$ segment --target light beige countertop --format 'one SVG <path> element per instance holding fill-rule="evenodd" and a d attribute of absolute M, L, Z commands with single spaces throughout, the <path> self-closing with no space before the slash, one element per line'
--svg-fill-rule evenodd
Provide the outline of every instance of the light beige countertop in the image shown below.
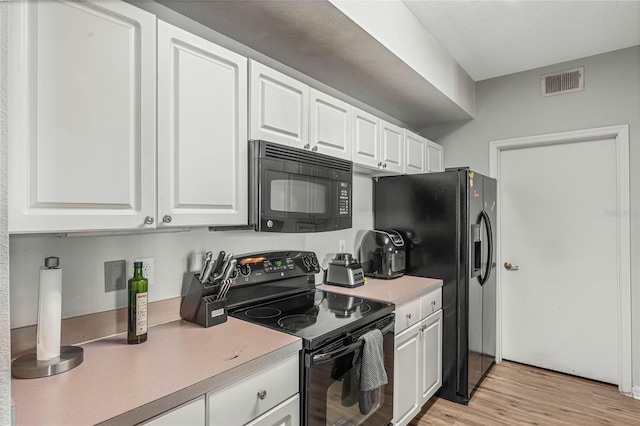
<path fill-rule="evenodd" d="M 46 378 L 32 379 L 12 379 L 12 397 L 16 405 L 16 425 L 87 425 L 105 422 L 109 424 L 133 424 L 138 423 L 206 393 L 224 386 L 301 350 L 302 344 L 299 338 L 229 317 L 227 322 L 208 328 L 180 320 L 149 328 L 148 341 L 138 345 L 127 345 L 125 333 L 84 344 L 84 362 L 68 372 Z"/>
<path fill-rule="evenodd" d="M 400 304 L 416 298 L 428 293 L 442 286 L 442 280 L 438 279 L 409 276 L 404 276 L 389 280 L 368 278 L 364 285 L 353 288 L 349 288 L 323 284 L 317 288 L 331 292 L 349 295 L 398 304 Z"/>

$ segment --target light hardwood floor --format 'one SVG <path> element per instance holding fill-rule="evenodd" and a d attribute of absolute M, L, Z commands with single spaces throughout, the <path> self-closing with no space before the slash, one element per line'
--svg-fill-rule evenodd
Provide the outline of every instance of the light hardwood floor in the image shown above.
<path fill-rule="evenodd" d="M 471 399 L 468 406 L 454 403 L 443 399 L 435 398 L 427 403 L 420 414 L 411 422 L 409 426 L 444 425 L 512 425 L 517 424 L 542 425 L 640 425 L 640 401 L 620 394 L 615 386 L 511 362 L 506 361 L 494 366 Z"/>

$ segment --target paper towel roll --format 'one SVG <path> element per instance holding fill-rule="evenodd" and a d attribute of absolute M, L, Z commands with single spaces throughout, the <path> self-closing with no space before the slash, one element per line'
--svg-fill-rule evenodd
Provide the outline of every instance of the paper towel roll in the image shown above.
<path fill-rule="evenodd" d="M 37 337 L 37 360 L 42 361 L 50 360 L 60 355 L 61 315 L 61 285 L 62 269 L 40 269 L 40 280 L 38 310 Z"/>

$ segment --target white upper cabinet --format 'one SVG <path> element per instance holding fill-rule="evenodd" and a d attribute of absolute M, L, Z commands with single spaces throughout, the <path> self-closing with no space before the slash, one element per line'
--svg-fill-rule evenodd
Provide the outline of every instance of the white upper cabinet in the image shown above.
<path fill-rule="evenodd" d="M 351 106 L 344 102 L 314 89 L 310 89 L 310 114 L 309 127 L 310 131 L 309 144 L 309 148 L 313 151 L 317 151 L 329 155 L 348 160 L 352 160 Z"/>
<path fill-rule="evenodd" d="M 439 172 L 444 171 L 443 162 L 443 148 L 442 146 L 428 140 L 426 148 L 427 158 L 426 162 L 427 168 L 426 172 Z"/>
<path fill-rule="evenodd" d="M 404 148 L 403 129 L 400 127 L 387 122 L 381 119 L 381 133 L 380 142 L 381 144 L 380 159 L 382 163 L 382 169 L 386 171 L 400 174 L 404 173 Z"/>
<path fill-rule="evenodd" d="M 405 174 L 422 173 L 426 172 L 427 169 L 426 164 L 426 150 L 427 140 L 424 138 L 408 130 L 404 129 L 405 157 L 404 170 Z"/>
<path fill-rule="evenodd" d="M 247 224 L 248 217 L 247 174 L 247 59 L 177 27 L 158 20 L 158 226 L 182 226 Z"/>
<path fill-rule="evenodd" d="M 380 120 L 378 117 L 352 106 L 352 147 L 353 163 L 372 168 L 377 168 L 381 165 L 380 160 Z"/>
<path fill-rule="evenodd" d="M 10 2 L 9 68 L 9 232 L 39 232 L 154 227 L 155 213 L 156 20 L 154 16 L 125 2 L 25 2 Z"/>
<path fill-rule="evenodd" d="M 308 140 L 308 124 L 309 90 L 308 86 L 294 79 L 254 61 L 250 61 L 250 138 L 265 140 L 301 148 Z"/>

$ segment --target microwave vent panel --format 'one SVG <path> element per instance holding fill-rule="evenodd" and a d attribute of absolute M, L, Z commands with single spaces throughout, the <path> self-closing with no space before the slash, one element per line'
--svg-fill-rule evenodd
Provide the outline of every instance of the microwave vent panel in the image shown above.
<path fill-rule="evenodd" d="M 541 79 L 541 83 L 542 97 L 569 93 L 584 90 L 584 67 L 581 67 L 564 71 L 558 73 L 543 75 Z"/>
<path fill-rule="evenodd" d="M 310 165 L 327 167 L 352 173 L 352 162 L 317 153 L 306 151 L 300 149 L 287 147 L 283 145 L 269 143 L 266 144 L 265 155 L 266 158 L 287 160 Z"/>

